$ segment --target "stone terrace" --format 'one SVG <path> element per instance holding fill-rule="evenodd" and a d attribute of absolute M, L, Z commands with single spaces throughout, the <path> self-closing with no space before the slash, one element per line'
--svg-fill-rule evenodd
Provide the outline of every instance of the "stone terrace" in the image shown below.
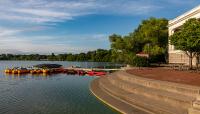
<path fill-rule="evenodd" d="M 157 68 L 156 69 L 152 68 L 153 69 L 131 69 L 133 70 L 115 72 L 108 76 L 99 78 L 95 80 L 91 84 L 91 91 L 99 98 L 108 104 L 124 113 L 131 114 L 141 114 L 141 112 L 134 109 L 137 109 L 143 111 L 149 114 L 200 114 L 200 96 L 199 98 L 200 87 L 196 85 L 200 85 L 200 75 L 195 73 L 183 72 Z"/>

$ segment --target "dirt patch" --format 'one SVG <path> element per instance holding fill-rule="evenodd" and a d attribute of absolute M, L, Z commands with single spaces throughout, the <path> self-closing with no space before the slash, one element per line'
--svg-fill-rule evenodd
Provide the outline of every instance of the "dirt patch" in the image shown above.
<path fill-rule="evenodd" d="M 172 82 L 186 84 L 191 85 L 200 86 L 200 73 L 196 73 L 189 71 L 180 71 L 168 69 L 160 68 L 146 68 L 142 69 L 135 69 L 127 70 L 127 73 L 133 74 L 139 76 L 147 78 L 159 80 L 163 81 L 167 81 Z"/>

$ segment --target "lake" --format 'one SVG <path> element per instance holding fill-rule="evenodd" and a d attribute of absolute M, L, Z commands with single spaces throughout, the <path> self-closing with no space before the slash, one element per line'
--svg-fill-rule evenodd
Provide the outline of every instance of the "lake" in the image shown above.
<path fill-rule="evenodd" d="M 117 112 L 108 107 L 93 96 L 89 90 L 89 83 L 97 77 L 83 76 L 62 74 L 58 74 L 46 76 L 40 75 L 30 75 L 32 74 L 16 76 L 18 75 L 8 75 L 4 74 L 3 70 L 7 67 L 11 68 L 17 66 L 30 66 L 43 63 L 52 63 L 61 64 L 65 67 L 75 65 L 83 67 L 87 67 L 100 66 L 107 64 L 107 63 L 83 62 L 64 62 L 56 61 L 52 62 L 48 61 L 0 61 L 0 71 L 1 69 L 0 78 L 0 114 L 116 114 Z"/>

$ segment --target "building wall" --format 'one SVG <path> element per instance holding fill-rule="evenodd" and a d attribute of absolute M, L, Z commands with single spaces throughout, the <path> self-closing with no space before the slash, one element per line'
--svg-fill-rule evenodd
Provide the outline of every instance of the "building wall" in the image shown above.
<path fill-rule="evenodd" d="M 188 19 L 195 18 L 200 19 L 200 5 L 191 10 L 172 20 L 170 20 L 168 25 L 169 31 L 169 36 L 173 35 L 174 31 L 175 31 L 183 25 Z M 174 46 L 172 45 L 170 45 L 170 39 L 169 42 L 168 50 L 169 54 L 169 63 L 182 63 L 189 64 L 189 59 L 187 55 L 182 51 L 180 50 L 176 50 Z M 193 65 L 195 65 L 197 60 L 196 59 L 195 57 L 193 60 Z"/>

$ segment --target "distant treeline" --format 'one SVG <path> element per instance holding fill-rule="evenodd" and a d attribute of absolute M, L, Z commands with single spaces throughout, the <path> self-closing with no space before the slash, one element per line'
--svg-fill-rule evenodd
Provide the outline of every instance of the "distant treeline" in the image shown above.
<path fill-rule="evenodd" d="M 57 55 L 53 53 L 49 55 L 32 54 L 26 55 L 16 54 L 18 55 L 10 54 L 1 54 L 0 56 L 0 60 L 34 60 L 38 61 L 42 60 L 59 61 L 85 61 L 102 62 L 110 62 L 111 60 L 111 52 L 110 50 L 98 49 L 94 51 L 90 51 L 86 53 L 72 54 L 73 53 L 63 54 L 57 54 Z"/>

